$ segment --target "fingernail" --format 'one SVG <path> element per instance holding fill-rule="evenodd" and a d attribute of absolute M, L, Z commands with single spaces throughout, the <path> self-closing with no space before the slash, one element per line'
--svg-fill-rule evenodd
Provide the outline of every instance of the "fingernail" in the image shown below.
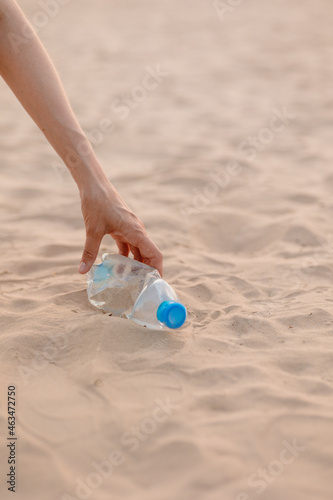
<path fill-rule="evenodd" d="M 79 273 L 84 273 L 86 271 L 87 267 L 87 265 L 83 262 L 81 262 L 79 269 Z"/>

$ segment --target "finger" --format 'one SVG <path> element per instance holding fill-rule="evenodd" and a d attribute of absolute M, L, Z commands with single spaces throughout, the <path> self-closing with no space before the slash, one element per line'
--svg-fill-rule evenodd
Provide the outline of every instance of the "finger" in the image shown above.
<path fill-rule="evenodd" d="M 130 244 L 130 249 L 133 255 L 134 259 L 140 262 L 143 262 L 143 258 L 138 248 L 133 245 Z"/>
<path fill-rule="evenodd" d="M 79 273 L 84 274 L 89 271 L 91 267 L 96 259 L 99 249 L 102 238 L 102 236 L 97 234 L 93 234 L 87 233 L 86 238 L 85 246 L 83 252 L 79 269 Z"/>
<path fill-rule="evenodd" d="M 163 273 L 163 256 L 158 248 L 146 234 L 142 234 L 138 241 L 137 245 L 139 252 L 142 257 L 142 262 L 148 265 L 157 269 L 162 277 Z"/>
<path fill-rule="evenodd" d="M 129 251 L 129 247 L 127 243 L 125 242 L 120 241 L 116 240 L 117 245 L 119 250 L 119 254 L 124 256 L 127 257 L 128 257 Z"/>

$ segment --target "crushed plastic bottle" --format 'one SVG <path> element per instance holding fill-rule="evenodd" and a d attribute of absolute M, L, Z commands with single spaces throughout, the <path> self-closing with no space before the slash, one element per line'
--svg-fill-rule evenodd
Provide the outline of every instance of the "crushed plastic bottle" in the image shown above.
<path fill-rule="evenodd" d="M 179 302 L 178 296 L 169 284 L 163 280 L 156 269 L 127 257 L 116 254 L 105 253 L 102 257 L 102 263 L 98 265 L 93 265 L 87 276 L 87 288 L 88 298 L 91 304 L 107 313 L 112 313 L 113 315 L 129 319 L 138 324 L 153 329 L 162 330 L 175 329 L 180 327 L 184 324 L 187 314 L 185 306 Z"/>

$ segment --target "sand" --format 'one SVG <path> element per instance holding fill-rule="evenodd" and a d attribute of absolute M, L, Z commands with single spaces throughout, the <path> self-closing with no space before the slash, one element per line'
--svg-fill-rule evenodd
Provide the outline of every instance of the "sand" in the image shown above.
<path fill-rule="evenodd" d="M 78 119 L 89 135 L 104 169 L 129 206 L 138 214 L 164 255 L 164 276 L 189 309 L 188 322 L 180 332 L 154 332 L 94 309 L 87 300 L 85 277 L 77 273 L 85 236 L 76 184 L 4 83 L 0 82 L 1 211 L 0 317 L 1 388 L 0 499 L 35 500 L 111 499 L 134 500 L 332 500 L 333 337 L 332 264 L 333 239 L 332 48 L 333 5 L 328 0 L 223 2 L 229 7 L 223 17 L 223 6 L 209 0 L 69 1 L 42 26 L 41 6 L 36 0 L 21 0 L 20 4 L 34 23 L 59 72 Z M 17 441 L 17 494 L 7 492 L 7 386 L 16 385 Z M 113 239 L 104 237 L 100 253 L 117 251 Z"/>

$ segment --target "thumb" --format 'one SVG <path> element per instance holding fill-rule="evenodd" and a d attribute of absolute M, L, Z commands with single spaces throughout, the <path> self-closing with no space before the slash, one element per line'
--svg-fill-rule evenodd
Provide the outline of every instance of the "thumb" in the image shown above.
<path fill-rule="evenodd" d="M 84 274 L 89 271 L 93 264 L 96 259 L 99 249 L 102 237 L 95 235 L 93 236 L 87 233 L 86 238 L 85 246 L 84 248 L 81 261 L 79 268 L 79 273 Z"/>

